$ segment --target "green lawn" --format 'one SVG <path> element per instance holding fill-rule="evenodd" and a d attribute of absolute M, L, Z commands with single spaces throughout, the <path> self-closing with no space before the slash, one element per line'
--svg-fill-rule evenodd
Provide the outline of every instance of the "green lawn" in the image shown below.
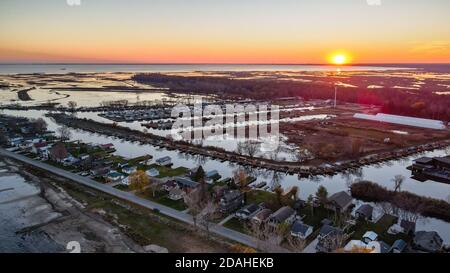
<path fill-rule="evenodd" d="M 246 223 L 234 217 L 225 223 L 223 226 L 230 229 L 246 234 L 249 234 L 249 232 L 247 228 L 246 227 Z"/>
<path fill-rule="evenodd" d="M 189 169 L 184 167 L 181 167 L 174 169 L 167 167 L 153 165 L 149 167 L 151 168 L 156 168 L 160 173 L 161 174 L 157 177 L 160 178 L 171 177 L 182 176 L 186 175 L 188 173 Z"/>
<path fill-rule="evenodd" d="M 312 211 L 310 206 L 307 206 L 299 210 L 299 215 L 303 217 L 304 215 L 305 217 L 303 220 L 304 223 L 311 226 L 315 229 L 317 229 L 321 227 L 321 221 L 325 219 L 326 218 L 333 221 L 333 220 L 335 216 L 334 212 L 328 210 L 322 207 L 318 207 L 316 208 Z"/>
<path fill-rule="evenodd" d="M 115 188 L 123 191 L 130 192 L 131 190 L 129 187 L 129 186 L 122 184 L 120 184 L 113 187 Z"/>
<path fill-rule="evenodd" d="M 172 200 L 167 196 L 164 197 L 160 198 L 157 202 L 161 204 L 172 208 L 181 211 L 183 211 L 187 209 L 187 207 L 182 199 L 177 201 Z"/>
<path fill-rule="evenodd" d="M 253 203 L 258 204 L 266 202 L 270 200 L 272 200 L 276 199 L 276 195 L 273 193 L 265 191 L 259 190 L 252 190 L 247 193 L 247 204 L 249 204 Z"/>
<path fill-rule="evenodd" d="M 187 207 L 184 202 L 183 200 L 174 201 L 169 198 L 167 193 L 163 192 L 157 192 L 155 196 L 153 196 L 153 193 L 149 190 L 148 190 L 143 193 L 139 193 L 138 196 L 142 197 L 160 204 L 163 205 L 167 206 L 180 211 L 187 209 Z"/>

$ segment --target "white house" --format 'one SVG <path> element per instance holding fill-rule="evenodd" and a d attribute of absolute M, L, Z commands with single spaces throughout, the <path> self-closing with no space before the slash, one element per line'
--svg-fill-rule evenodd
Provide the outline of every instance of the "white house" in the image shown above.
<path fill-rule="evenodd" d="M 156 177 L 160 175 L 160 173 L 156 168 L 152 168 L 152 169 L 146 171 L 146 174 L 150 177 Z"/>
<path fill-rule="evenodd" d="M 122 179 L 121 182 L 122 185 L 129 186 L 130 184 L 129 177 L 126 177 Z"/>
<path fill-rule="evenodd" d="M 137 171 L 137 167 L 135 166 L 130 166 L 132 167 L 127 167 L 122 169 L 122 172 L 128 174 L 128 175 L 133 173 Z"/>
<path fill-rule="evenodd" d="M 372 231 L 369 231 L 365 233 L 362 238 L 365 243 L 367 244 L 371 242 L 376 241 L 378 238 L 378 234 L 376 234 L 376 233 Z"/>
<path fill-rule="evenodd" d="M 105 177 L 110 181 L 113 182 L 118 182 L 124 179 L 125 177 L 126 176 L 118 172 L 113 172 L 115 171 L 111 172 Z"/>

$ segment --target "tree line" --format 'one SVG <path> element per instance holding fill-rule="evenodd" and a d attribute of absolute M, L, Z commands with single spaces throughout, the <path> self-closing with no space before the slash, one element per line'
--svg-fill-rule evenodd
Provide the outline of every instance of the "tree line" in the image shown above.
<path fill-rule="evenodd" d="M 305 99 L 334 99 L 334 86 L 331 82 L 310 83 L 290 81 L 285 80 L 283 81 L 271 79 L 233 79 L 222 77 L 194 76 L 185 77 L 187 76 L 166 75 L 155 73 L 148 74 L 138 74 L 132 77 L 137 82 L 154 86 L 166 88 L 178 92 L 214 94 L 225 98 L 236 97 L 234 98 L 269 99 L 275 99 L 283 97 L 301 97 Z M 419 92 L 413 92 L 406 90 L 391 88 L 370 89 L 368 88 L 356 87 L 358 88 L 346 88 L 342 92 L 338 92 L 338 100 L 351 103 L 357 103 L 381 106 L 384 113 L 411 116 L 441 120 L 446 122 L 450 121 L 450 96 L 442 96 L 426 90 Z"/>

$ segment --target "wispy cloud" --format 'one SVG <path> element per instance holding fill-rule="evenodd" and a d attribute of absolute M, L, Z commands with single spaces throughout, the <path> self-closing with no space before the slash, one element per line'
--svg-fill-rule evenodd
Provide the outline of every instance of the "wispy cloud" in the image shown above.
<path fill-rule="evenodd" d="M 411 43 L 412 45 L 411 49 L 410 50 L 411 53 L 434 54 L 443 54 L 447 53 L 450 54 L 450 41 L 430 41 L 422 42 L 416 41 Z"/>

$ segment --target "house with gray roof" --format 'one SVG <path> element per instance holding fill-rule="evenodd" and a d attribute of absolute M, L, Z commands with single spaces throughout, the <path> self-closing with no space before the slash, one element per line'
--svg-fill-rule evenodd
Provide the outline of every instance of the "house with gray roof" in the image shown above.
<path fill-rule="evenodd" d="M 255 204 L 249 204 L 236 212 L 236 217 L 243 220 L 246 220 L 253 217 L 255 215 L 260 211 L 264 208 L 263 207 L 259 205 Z"/>
<path fill-rule="evenodd" d="M 355 212 L 355 217 L 359 219 L 363 219 L 368 221 L 372 220 L 373 211 L 374 209 L 371 205 L 367 204 L 364 204 L 357 208 Z"/>
<path fill-rule="evenodd" d="M 242 193 L 240 191 L 236 190 L 228 190 L 230 191 L 226 191 L 222 197 L 219 202 L 219 207 L 221 212 L 226 213 L 230 213 L 240 208 L 244 203 L 244 197 Z"/>
<path fill-rule="evenodd" d="M 296 214 L 295 210 L 288 206 L 286 206 L 281 208 L 271 215 L 268 220 L 270 225 L 276 226 L 283 223 L 288 222 L 286 223 L 291 223 L 295 220 Z"/>
<path fill-rule="evenodd" d="M 327 225 L 324 225 L 320 230 L 317 238 L 318 242 L 316 246 L 316 251 L 319 252 L 326 252 L 324 253 L 330 252 L 335 250 L 339 247 L 337 243 L 342 235 L 343 235 L 343 231 L 341 229 Z"/>
<path fill-rule="evenodd" d="M 407 246 L 407 243 L 403 240 L 399 239 L 395 241 L 390 250 L 391 253 L 402 253 L 406 250 Z"/>
<path fill-rule="evenodd" d="M 353 199 L 347 192 L 343 191 L 341 191 L 330 196 L 326 205 L 324 206 L 328 209 L 332 210 L 336 212 L 343 212 L 347 210 L 352 204 Z"/>
<path fill-rule="evenodd" d="M 439 235 L 437 232 L 433 231 L 429 232 L 425 231 L 419 231 L 417 232 L 416 232 L 414 237 L 413 246 L 414 248 L 419 250 L 431 253 L 433 253 L 437 252 L 441 250 L 443 246 L 443 240 Z"/>
<path fill-rule="evenodd" d="M 305 239 L 311 235 L 313 231 L 313 227 L 300 222 L 301 221 L 295 221 L 291 228 L 291 236 L 300 238 L 304 240 Z"/>

